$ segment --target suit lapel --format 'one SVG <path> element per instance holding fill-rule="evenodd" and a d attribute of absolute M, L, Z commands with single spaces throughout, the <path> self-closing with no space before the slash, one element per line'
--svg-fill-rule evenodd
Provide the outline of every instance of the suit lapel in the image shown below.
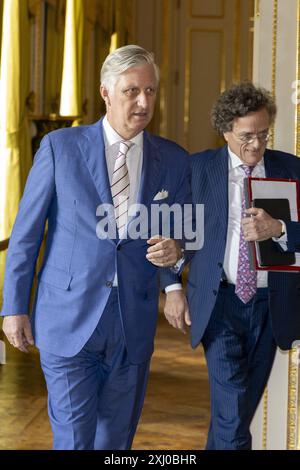
<path fill-rule="evenodd" d="M 267 149 L 265 152 L 264 157 L 264 161 L 266 177 L 269 178 L 288 178 L 290 177 L 288 173 L 286 168 L 282 165 L 282 162 L 279 162 L 276 156 L 272 150 Z"/>
<path fill-rule="evenodd" d="M 113 205 L 112 198 L 107 167 L 103 134 L 102 119 L 90 127 L 89 125 L 84 132 L 86 139 L 81 148 L 82 153 L 93 181 L 102 203 Z"/>
<path fill-rule="evenodd" d="M 85 139 L 81 145 L 81 151 L 92 179 L 100 199 L 100 204 L 108 204 L 112 210 L 113 204 L 107 167 L 103 134 L 102 119 L 91 126 L 86 127 L 83 133 Z M 110 213 L 110 221 L 112 232 L 116 235 L 116 239 L 107 238 L 113 243 L 118 243 L 118 233 L 116 229 L 114 214 L 114 209 L 108 213 Z"/>
<path fill-rule="evenodd" d="M 137 204 L 141 204 L 145 206 L 149 209 L 154 197 L 158 190 L 160 182 L 161 174 L 161 155 L 156 145 L 151 138 L 147 131 L 144 131 L 143 142 L 143 161 L 142 168 L 140 185 L 137 198 Z M 128 220 L 127 231 L 131 223 L 136 217 L 133 216 Z M 126 242 L 126 238 L 125 240 L 122 242 Z"/>
<path fill-rule="evenodd" d="M 228 153 L 227 146 L 224 146 L 216 152 L 212 158 L 207 166 L 207 175 L 210 183 L 211 189 L 211 193 L 213 197 L 216 208 L 216 212 L 219 216 L 223 227 L 227 227 L 228 219 Z"/>
<path fill-rule="evenodd" d="M 137 202 L 144 205 L 149 206 L 151 203 L 157 191 L 158 186 L 160 181 L 161 159 L 161 155 L 156 145 L 155 145 L 147 131 L 144 132 L 143 147 L 143 161 L 141 179 L 139 193 Z"/>

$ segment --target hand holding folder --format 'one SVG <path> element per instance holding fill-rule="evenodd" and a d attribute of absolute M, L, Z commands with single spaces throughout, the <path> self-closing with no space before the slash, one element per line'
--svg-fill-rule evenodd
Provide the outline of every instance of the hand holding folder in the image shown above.
<path fill-rule="evenodd" d="M 254 207 L 263 209 L 267 213 L 274 219 L 280 219 L 287 222 L 291 220 L 298 221 L 298 216 L 299 210 L 298 206 L 299 194 L 299 183 L 295 180 L 256 178 L 245 178 L 244 187 L 247 208 Z M 249 245 L 250 262 L 252 269 L 261 270 L 284 271 L 300 271 L 300 255 L 282 250 L 279 243 L 270 238 L 269 240 L 250 242 Z"/>
<path fill-rule="evenodd" d="M 295 254 L 290 252 L 284 251 L 281 249 L 279 243 L 275 242 L 271 239 L 257 242 L 254 242 L 256 251 L 257 261 L 261 267 L 266 266 L 286 265 L 288 266 L 295 263 Z M 261 208 L 273 218 L 276 219 L 280 219 L 284 221 L 289 221 L 291 220 L 289 199 L 276 198 L 272 199 L 260 198 L 255 198 L 252 202 L 252 207 Z"/>

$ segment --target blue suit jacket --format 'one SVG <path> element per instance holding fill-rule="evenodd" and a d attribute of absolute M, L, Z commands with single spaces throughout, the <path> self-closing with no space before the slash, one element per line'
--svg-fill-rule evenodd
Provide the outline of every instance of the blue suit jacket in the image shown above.
<path fill-rule="evenodd" d="M 187 288 L 187 292 L 192 323 L 191 330 L 191 342 L 193 347 L 197 346 L 202 338 L 214 307 L 222 273 L 226 244 L 228 217 L 228 153 L 227 146 L 214 150 L 207 150 L 191 157 L 193 203 L 204 204 L 204 247 L 194 255 L 190 265 Z M 300 339 L 300 273 L 290 273 L 268 272 L 269 302 L 273 331 L 276 342 L 283 349 L 289 349 L 294 340 Z M 264 159 L 265 163 L 266 176 L 277 178 L 293 178 L 300 179 L 300 159 L 288 154 L 277 151 L 266 150 Z M 289 251 L 300 251 L 300 223 L 287 222 L 288 247 Z M 177 275 L 165 271 L 161 276 L 161 283 L 162 287 L 178 281 Z"/>
<path fill-rule="evenodd" d="M 151 357 L 156 326 L 159 287 L 157 277 L 158 269 L 145 258 L 148 246 L 145 239 L 131 240 L 106 239 L 100 240 L 96 234 L 96 226 L 99 220 L 95 213 L 99 204 L 112 202 L 104 148 L 102 120 L 93 125 L 63 129 L 48 134 L 42 142 L 29 175 L 9 245 L 6 269 L 2 315 L 28 314 L 29 309 L 30 293 L 38 254 L 44 231 L 45 223 L 48 219 L 48 234 L 43 265 L 38 276 L 38 287 L 33 309 L 32 322 L 36 345 L 40 348 L 58 355 L 69 357 L 78 353 L 96 328 L 109 296 L 116 271 L 118 276 L 120 310 L 130 360 L 134 363 L 143 362 Z M 187 153 L 175 143 L 150 135 L 144 131 L 143 162 L 139 201 L 148 207 L 152 204 L 167 203 L 190 203 L 190 169 Z M 153 201 L 154 195 L 163 189 L 168 190 L 168 198 L 161 201 Z"/>

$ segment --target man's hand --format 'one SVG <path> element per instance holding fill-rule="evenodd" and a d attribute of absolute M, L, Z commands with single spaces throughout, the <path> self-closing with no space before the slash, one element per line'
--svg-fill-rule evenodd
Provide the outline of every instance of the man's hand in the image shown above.
<path fill-rule="evenodd" d="M 147 240 L 147 244 L 152 245 L 148 248 L 146 257 L 150 262 L 156 266 L 161 267 L 169 267 L 174 266 L 179 259 L 181 259 L 182 255 L 181 249 L 179 244 L 176 240 L 159 236 L 157 235 Z"/>
<path fill-rule="evenodd" d="M 191 322 L 189 313 L 189 309 L 185 294 L 182 290 L 175 290 L 166 294 L 166 301 L 164 311 L 165 316 L 167 320 L 173 327 L 178 329 L 185 333 L 186 333 L 185 325 L 191 326 Z"/>
<path fill-rule="evenodd" d="M 5 316 L 3 322 L 3 326 L 2 328 L 10 344 L 21 351 L 28 353 L 28 346 L 34 345 L 31 327 L 28 315 L 15 315 L 11 316 Z"/>
<path fill-rule="evenodd" d="M 261 241 L 269 239 L 273 237 L 280 237 L 282 228 L 282 225 L 280 221 L 271 217 L 271 216 L 262 209 L 258 208 L 251 208 L 246 210 L 247 215 L 248 213 L 252 217 L 242 218 L 242 227 L 246 241 Z"/>

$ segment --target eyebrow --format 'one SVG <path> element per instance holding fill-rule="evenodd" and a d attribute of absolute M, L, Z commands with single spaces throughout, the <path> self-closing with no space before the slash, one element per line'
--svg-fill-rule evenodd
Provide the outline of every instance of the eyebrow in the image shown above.
<path fill-rule="evenodd" d="M 241 130 L 240 135 L 254 135 L 255 133 L 248 131 L 242 131 Z M 260 134 L 269 132 L 269 128 L 267 128 L 263 130 L 258 132 L 259 133 L 256 133 L 257 134 Z"/>
<path fill-rule="evenodd" d="M 125 86 L 121 89 L 125 90 L 135 88 L 140 88 L 136 85 L 128 85 L 126 86 Z"/>
<path fill-rule="evenodd" d="M 124 90 L 130 89 L 132 88 L 143 89 L 152 88 L 156 89 L 157 87 L 157 85 L 153 84 L 148 84 L 147 86 L 143 86 L 143 87 L 137 85 L 131 84 L 132 85 L 128 85 L 121 88 Z"/>

